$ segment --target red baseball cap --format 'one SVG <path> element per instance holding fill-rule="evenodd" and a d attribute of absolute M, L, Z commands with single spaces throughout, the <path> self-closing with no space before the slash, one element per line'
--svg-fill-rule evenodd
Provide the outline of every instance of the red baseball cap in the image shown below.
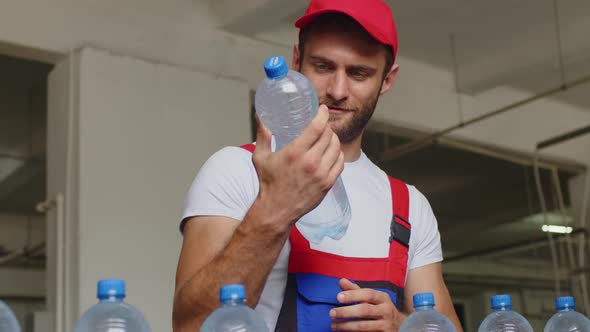
<path fill-rule="evenodd" d="M 336 12 L 346 14 L 355 20 L 372 36 L 381 43 L 391 46 L 393 50 L 394 58 L 397 53 L 398 47 L 398 42 L 397 31 L 391 9 L 383 0 L 311 0 L 309 5 L 304 15 L 296 21 L 295 26 L 301 29 L 308 25 L 318 16 L 322 14 Z"/>

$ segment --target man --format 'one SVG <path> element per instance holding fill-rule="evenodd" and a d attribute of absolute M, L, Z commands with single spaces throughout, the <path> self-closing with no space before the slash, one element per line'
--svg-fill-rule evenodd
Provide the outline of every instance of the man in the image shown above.
<path fill-rule="evenodd" d="M 298 138 L 280 151 L 272 152 L 271 133 L 259 122 L 256 146 L 228 147 L 217 152 L 202 167 L 186 197 L 181 228 L 184 238 L 177 271 L 173 319 L 175 332 L 195 331 L 211 312 L 219 306 L 218 291 L 223 284 L 243 283 L 247 291 L 247 303 L 262 315 L 271 330 L 397 331 L 405 318 L 412 310 L 412 296 L 419 292 L 434 292 L 437 309 L 448 316 L 461 332 L 460 326 L 442 276 L 440 239 L 435 218 L 426 199 L 413 187 L 391 179 L 361 152 L 362 135 L 380 96 L 391 88 L 399 67 L 394 61 L 397 50 L 397 36 L 390 8 L 381 0 L 312 0 L 307 12 L 295 25 L 300 28 L 299 44 L 294 47 L 292 67 L 307 76 L 316 88 L 321 104 L 317 116 Z M 319 204 L 340 174 L 343 180 L 351 203 L 352 218 L 347 232 L 341 240 L 325 238 L 320 244 L 312 245 L 299 235 L 295 221 Z"/>

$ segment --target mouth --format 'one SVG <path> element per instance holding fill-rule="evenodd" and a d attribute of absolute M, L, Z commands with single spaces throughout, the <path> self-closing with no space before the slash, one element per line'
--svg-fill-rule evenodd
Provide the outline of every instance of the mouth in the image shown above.
<path fill-rule="evenodd" d="M 350 110 L 345 109 L 336 107 L 328 106 L 328 107 L 330 114 L 344 114 L 350 112 Z"/>

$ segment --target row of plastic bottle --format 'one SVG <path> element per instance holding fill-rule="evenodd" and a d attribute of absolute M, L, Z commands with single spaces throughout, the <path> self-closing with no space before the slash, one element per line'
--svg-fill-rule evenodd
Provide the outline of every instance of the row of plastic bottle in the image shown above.
<path fill-rule="evenodd" d="M 399 332 L 418 332 L 427 331 L 454 332 L 456 329 L 447 317 L 434 310 L 434 298 L 432 293 L 421 293 L 414 295 L 413 299 L 415 311 L 405 320 Z M 504 294 L 500 295 L 496 295 L 491 298 L 491 305 L 493 312 L 488 315 L 482 322 L 479 327 L 478 332 L 533 332 L 533 329 L 529 322 L 520 314 L 512 310 L 511 296 Z M 557 312 L 549 319 L 544 328 L 544 332 L 590 332 L 590 320 L 585 316 L 575 311 L 575 305 L 573 297 L 569 296 L 565 296 L 556 298 L 556 308 Z"/>
<path fill-rule="evenodd" d="M 268 330 L 262 319 L 250 308 L 245 303 L 245 291 L 243 285 L 228 285 L 221 288 L 220 293 L 221 306 L 209 316 L 201 328 L 201 332 L 225 331 L 264 332 Z M 418 293 L 413 296 L 413 300 L 415 311 L 406 318 L 400 328 L 400 332 L 456 332 L 455 327 L 447 317 L 434 309 L 435 303 L 433 293 Z M 493 311 L 482 321 L 477 332 L 532 332 L 533 329 L 528 321 L 520 314 L 512 310 L 511 296 L 504 294 L 491 297 L 491 304 Z M 556 298 L 556 307 L 557 311 L 548 321 L 543 332 L 590 332 L 590 319 L 575 311 L 574 299 L 570 296 Z"/>
<path fill-rule="evenodd" d="M 415 295 L 413 299 L 415 310 L 403 323 L 400 332 L 424 332 L 429 331 L 452 332 L 457 330 L 447 317 L 434 310 L 434 299 L 432 293 L 420 293 Z M 520 314 L 512 310 L 511 296 L 504 294 L 500 295 L 496 295 L 491 298 L 491 305 L 493 312 L 488 315 L 482 322 L 479 327 L 478 332 L 533 332 L 533 329 L 529 322 Z M 569 296 L 565 296 L 556 298 L 556 308 L 557 312 L 549 319 L 544 328 L 544 332 L 590 332 L 590 320 L 585 316 L 575 311 L 575 305 L 573 297 Z"/>
<path fill-rule="evenodd" d="M 533 329 L 528 321 L 520 314 L 512 310 L 511 296 L 504 294 L 496 295 L 491 298 L 491 304 L 493 311 L 482 322 L 477 332 L 515 331 L 532 332 Z M 570 296 L 556 297 L 555 303 L 557 312 L 548 320 L 544 328 L 544 332 L 581 332 L 590 331 L 590 320 L 585 316 L 575 310 L 575 305 L 574 298 Z"/>
<path fill-rule="evenodd" d="M 146 320 L 139 310 L 124 301 L 126 292 L 125 287 L 125 281 L 118 279 L 106 279 L 98 281 L 97 288 L 97 297 L 99 302 L 88 309 L 79 319 L 74 328 L 74 332 L 150 332 L 151 330 Z M 0 332 L 20 332 L 21 329 L 14 314 L 6 304 L 0 301 Z"/>
<path fill-rule="evenodd" d="M 125 281 L 117 279 L 99 280 L 97 287 L 97 295 L 99 302 L 86 311 L 77 322 L 73 332 L 151 332 L 150 327 L 140 311 L 124 301 L 125 295 Z M 221 306 L 208 317 L 201 327 L 202 332 L 240 331 L 245 332 L 268 332 L 267 326 L 257 313 L 245 304 L 245 290 L 243 285 L 236 284 L 220 287 L 220 300 Z M 448 318 L 434 309 L 435 301 L 432 293 L 419 293 L 414 295 L 413 300 L 415 311 L 407 317 L 401 327 L 399 332 L 456 332 L 455 327 Z M 494 295 L 491 299 L 492 312 L 480 324 L 478 332 L 532 332 L 533 330 L 529 322 L 520 314 L 512 310 L 512 303 L 509 295 Z M 545 325 L 544 332 L 590 332 L 590 319 L 576 311 L 573 297 L 565 296 L 556 298 L 556 312 Z M 0 301 L 0 332 L 21 332 L 20 328 L 14 314 L 6 304 Z"/>

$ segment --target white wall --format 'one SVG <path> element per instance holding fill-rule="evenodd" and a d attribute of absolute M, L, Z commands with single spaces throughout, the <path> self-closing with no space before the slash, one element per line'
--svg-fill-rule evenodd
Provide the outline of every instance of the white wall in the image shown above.
<path fill-rule="evenodd" d="M 95 302 L 96 281 L 101 278 L 112 277 L 125 278 L 128 283 L 128 299 L 145 313 L 154 331 L 171 331 L 171 313 L 174 285 L 174 276 L 181 240 L 178 228 L 183 197 L 199 167 L 211 153 L 224 146 L 241 144 L 250 140 L 249 107 L 249 90 L 245 83 L 224 79 L 184 68 L 154 63 L 92 49 L 84 49 L 77 55 L 79 61 L 73 61 L 74 77 L 76 81 L 74 110 L 76 122 L 73 139 L 77 145 L 72 155 L 75 170 L 72 177 L 74 195 L 67 194 L 66 205 L 71 214 L 67 223 L 72 223 L 72 242 L 67 244 L 69 252 L 73 253 L 70 275 L 73 281 L 71 321 Z M 67 84 L 67 67 L 61 67 L 52 74 L 52 86 Z M 50 97 L 50 117 L 61 110 L 52 107 L 58 103 L 58 96 L 52 93 Z M 49 173 L 62 171 L 50 165 Z M 50 135 L 54 134 L 55 127 L 49 127 Z"/>
<path fill-rule="evenodd" d="M 47 140 L 47 201 L 49 209 L 46 214 L 47 228 L 47 294 L 47 310 L 50 314 L 52 331 L 56 331 L 54 324 L 63 331 L 63 320 L 67 318 L 64 312 L 70 314 L 77 307 L 78 279 L 76 260 L 78 250 L 76 241 L 67 244 L 64 238 L 67 230 L 69 235 L 68 240 L 77 232 L 78 209 L 77 202 L 78 187 L 77 182 L 78 171 L 76 165 L 78 157 L 77 148 L 77 114 L 74 110 L 76 105 L 79 88 L 77 83 L 79 78 L 75 75 L 75 71 L 79 66 L 79 54 L 75 54 L 58 64 L 50 74 L 48 81 Z M 69 269 L 63 268 L 67 258 Z M 68 287 L 64 287 L 67 274 Z"/>

